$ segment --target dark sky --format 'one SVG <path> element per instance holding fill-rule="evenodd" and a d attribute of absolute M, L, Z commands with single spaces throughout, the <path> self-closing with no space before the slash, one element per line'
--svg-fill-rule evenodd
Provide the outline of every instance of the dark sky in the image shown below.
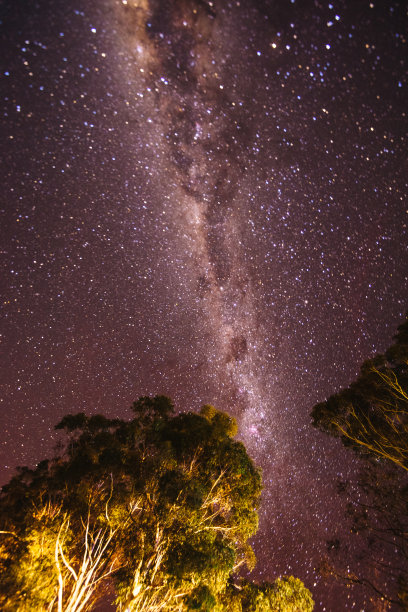
<path fill-rule="evenodd" d="M 243 441 L 264 471 L 265 488 L 257 546 L 258 574 L 267 580 L 289 572 L 302 578 L 315 594 L 318 610 L 357 609 L 358 594 L 321 586 L 313 570 L 343 514 L 335 493 L 335 480 L 355 470 L 354 459 L 335 442 L 311 429 L 309 414 L 312 406 L 354 379 L 362 361 L 387 347 L 408 306 L 407 207 L 405 200 L 407 171 L 406 18 L 403 1 L 220 0 L 1 0 L 1 100 L 2 106 L 1 223 L 2 363 L 0 478 L 6 482 L 16 465 L 34 464 L 52 451 L 56 438 L 52 428 L 65 413 L 82 411 L 126 418 L 129 404 L 141 394 L 169 394 L 183 411 L 209 402 L 237 416 Z"/>

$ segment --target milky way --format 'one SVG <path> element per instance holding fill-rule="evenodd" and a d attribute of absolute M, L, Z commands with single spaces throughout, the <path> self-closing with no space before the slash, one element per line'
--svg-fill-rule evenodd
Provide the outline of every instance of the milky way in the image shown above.
<path fill-rule="evenodd" d="M 335 481 L 355 470 L 354 457 L 310 427 L 311 406 L 353 379 L 362 361 L 387 347 L 407 308 L 406 110 L 406 17 L 402 3 L 297 1 L 117 0 L 33 1 L 28 8 L 7 0 L 1 6 L 3 120 L 2 263 L 3 324 L 1 475 L 4 482 L 17 464 L 36 464 L 57 442 L 52 426 L 66 413 L 83 410 L 125 418 L 128 405 L 141 394 L 167 393 L 182 411 L 210 403 L 237 416 L 241 438 L 263 469 L 265 487 L 259 533 L 255 541 L 258 577 L 269 579 L 289 572 L 303 579 L 315 594 L 317 609 L 335 610 L 339 597 L 345 610 L 361 604 L 365 595 L 322 584 L 314 569 L 325 550 L 325 542 L 339 527 L 343 511 L 335 495 Z"/>
<path fill-rule="evenodd" d="M 139 105 L 147 122 L 146 141 L 156 159 L 155 175 L 166 188 L 160 191 L 166 217 L 174 221 L 179 234 L 178 257 L 173 273 L 178 277 L 182 268 L 188 273 L 183 301 L 191 297 L 190 314 L 194 314 L 192 347 L 201 336 L 203 360 L 200 378 L 214 381 L 219 399 L 224 406 L 233 406 L 259 442 L 263 439 L 258 430 L 265 414 L 266 390 L 262 388 L 265 383 L 259 372 L 268 357 L 259 320 L 253 279 L 246 261 L 246 251 L 243 239 L 243 229 L 248 223 L 254 225 L 249 217 L 245 176 L 249 169 L 249 151 L 258 152 L 255 120 L 244 108 L 245 90 L 251 89 L 252 81 L 244 76 L 241 96 L 235 96 L 240 84 L 228 71 L 238 72 L 232 57 L 237 53 L 236 36 L 226 37 L 225 33 L 238 27 L 240 15 L 232 9 L 228 15 L 223 11 L 219 20 L 213 6 L 203 3 L 159 3 L 144 6 L 140 3 L 128 2 L 121 10 L 124 30 L 119 30 L 119 40 L 127 56 L 127 80 L 142 99 Z"/>

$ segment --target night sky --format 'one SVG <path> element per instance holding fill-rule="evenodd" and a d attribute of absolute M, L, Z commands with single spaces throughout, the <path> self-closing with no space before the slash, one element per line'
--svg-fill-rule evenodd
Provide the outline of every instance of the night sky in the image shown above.
<path fill-rule="evenodd" d="M 103 413 L 110 417 L 130 418 L 128 407 L 139 395 L 169 394 L 180 410 L 197 410 L 206 402 L 228 411 L 238 419 L 241 438 L 262 470 L 265 484 L 259 534 L 255 539 L 258 577 L 269 579 L 288 573 L 300 577 L 313 592 L 317 610 L 361 609 L 361 596 L 338 586 L 323 586 L 314 571 L 329 538 L 342 521 L 343 509 L 335 494 L 335 481 L 355 471 L 355 458 L 336 441 L 316 432 L 309 423 L 311 407 L 354 379 L 363 360 L 387 348 L 408 307 L 408 212 L 405 197 L 407 175 L 406 17 L 404 2 L 289 0 L 1 0 L 1 104 L 2 108 L 1 233 L 2 354 L 1 359 L 0 482 L 10 479 L 16 465 L 34 465 L 52 451 L 57 439 L 52 427 L 68 412 Z"/>

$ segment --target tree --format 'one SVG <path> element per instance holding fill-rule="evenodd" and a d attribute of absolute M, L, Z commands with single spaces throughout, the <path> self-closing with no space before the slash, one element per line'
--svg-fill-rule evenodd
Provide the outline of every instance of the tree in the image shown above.
<path fill-rule="evenodd" d="M 250 582 L 244 580 L 237 584 L 232 585 L 228 588 L 223 596 L 223 605 L 226 612 L 312 612 L 314 605 L 311 595 L 300 580 L 291 576 L 284 576 L 277 579 L 272 583 L 265 582 L 260 585 Z"/>
<path fill-rule="evenodd" d="M 53 610 L 75 612 L 93 609 L 97 601 L 108 592 L 115 594 L 117 610 L 140 611 L 229 610 L 225 605 L 230 581 L 242 566 L 253 567 L 255 556 L 248 542 L 258 526 L 257 510 L 261 489 L 261 474 L 248 456 L 242 443 L 233 439 L 237 431 L 235 420 L 211 406 L 204 406 L 199 414 L 190 413 L 175 415 L 171 401 L 163 396 L 141 398 L 132 405 L 133 417 L 130 421 L 108 419 L 100 415 L 88 417 L 84 413 L 65 416 L 56 427 L 66 433 L 66 444 L 61 455 L 42 462 L 33 471 L 25 467 L 4 487 L 0 496 L 0 564 L 5 578 L 0 585 L 0 605 L 2 610 Z"/>
<path fill-rule="evenodd" d="M 345 446 L 352 448 L 364 460 L 357 483 L 339 483 L 339 490 L 347 499 L 347 517 L 351 532 L 359 537 L 359 566 L 365 566 L 366 573 L 351 571 L 346 545 L 338 537 L 328 541 L 329 560 L 325 559 L 324 572 L 351 583 L 369 586 L 385 604 L 408 610 L 408 364 L 408 318 L 399 328 L 393 345 L 383 354 L 363 363 L 358 379 L 348 387 L 313 408 L 312 415 L 314 425 L 323 431 L 340 438 Z"/>
<path fill-rule="evenodd" d="M 365 362 L 361 368 L 360 377 L 346 389 L 330 397 L 324 402 L 317 404 L 312 411 L 313 424 L 321 430 L 341 438 L 344 444 L 353 448 L 366 456 L 375 456 L 392 462 L 403 470 L 408 471 L 408 320 L 398 328 L 398 333 L 395 337 L 395 342 L 385 353 Z"/>

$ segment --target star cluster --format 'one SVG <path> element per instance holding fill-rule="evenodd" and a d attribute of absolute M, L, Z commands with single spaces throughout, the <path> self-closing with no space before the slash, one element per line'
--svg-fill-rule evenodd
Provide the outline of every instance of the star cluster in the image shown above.
<path fill-rule="evenodd" d="M 362 360 L 386 348 L 407 307 L 406 104 L 406 16 L 402 2 L 285 0 L 273 1 L 145 0 L 38 0 L 25 7 L 8 0 L 1 7 L 3 155 L 2 174 L 2 373 L 0 471 L 5 482 L 18 464 L 36 464 L 57 442 L 52 426 L 67 412 L 83 411 L 125 417 L 127 406 L 141 394 L 167 393 L 181 410 L 197 409 L 206 402 L 233 413 L 240 423 L 240 436 L 263 469 L 265 488 L 260 531 L 255 543 L 260 577 L 268 579 L 287 572 L 298 576 L 314 591 L 318 609 L 332 610 L 340 587 L 321 587 L 313 569 L 343 511 L 334 497 L 336 477 L 348 477 L 355 461 L 337 444 L 311 429 L 309 415 L 312 405 L 354 379 Z M 354 609 L 359 596 L 348 593 L 344 606 Z"/>

